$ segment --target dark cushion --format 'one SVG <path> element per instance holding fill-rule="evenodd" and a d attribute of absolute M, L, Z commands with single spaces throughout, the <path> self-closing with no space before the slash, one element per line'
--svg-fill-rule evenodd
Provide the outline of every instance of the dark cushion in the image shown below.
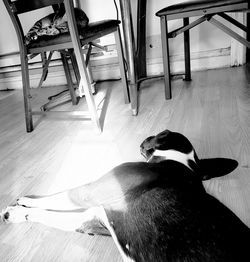
<path fill-rule="evenodd" d="M 82 45 L 86 44 L 94 39 L 100 38 L 102 36 L 106 35 L 115 31 L 120 23 L 120 21 L 118 20 L 104 20 L 96 22 L 90 23 L 85 27 L 80 30 L 79 29 L 80 38 Z M 31 42 L 27 47 L 29 49 L 58 44 L 63 43 L 71 42 L 70 34 L 67 32 L 68 33 L 63 33 L 58 35 L 48 36 L 50 35 L 43 36 L 36 40 Z"/>
<path fill-rule="evenodd" d="M 223 6 L 238 3 L 246 3 L 249 1 L 237 0 L 194 0 L 192 1 L 186 1 L 173 5 L 171 5 L 167 7 L 162 9 L 155 14 L 158 16 L 168 15 L 171 14 L 175 14 L 192 11 L 197 11 L 197 10 Z"/>

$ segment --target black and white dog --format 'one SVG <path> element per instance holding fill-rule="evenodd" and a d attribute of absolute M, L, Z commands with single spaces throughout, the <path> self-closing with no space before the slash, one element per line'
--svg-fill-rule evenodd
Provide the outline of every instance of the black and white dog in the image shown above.
<path fill-rule="evenodd" d="M 49 226 L 64 230 L 77 231 L 84 233 L 95 234 L 111 235 L 124 260 L 140 262 L 191 261 L 203 262 L 240 261 L 242 257 L 246 261 L 250 261 L 250 230 L 237 216 L 211 195 L 207 194 L 201 181 L 219 175 L 210 173 L 211 161 L 205 166 L 206 160 L 199 160 L 193 147 L 187 138 L 180 134 L 167 130 L 155 136 L 147 138 L 141 145 L 141 152 L 148 162 L 125 163 L 116 167 L 96 181 L 61 193 L 42 197 L 36 196 L 29 196 L 18 199 L 16 205 L 7 207 L 1 214 L 1 219 L 6 222 L 18 223 L 24 221 L 39 222 Z"/>

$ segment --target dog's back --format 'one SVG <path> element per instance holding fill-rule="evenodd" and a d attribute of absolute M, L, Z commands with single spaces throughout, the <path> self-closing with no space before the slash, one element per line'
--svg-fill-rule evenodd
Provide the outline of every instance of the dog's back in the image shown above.
<path fill-rule="evenodd" d="M 201 180 L 191 172 L 189 168 L 175 161 L 168 160 L 157 164 L 151 163 L 139 163 L 140 167 L 138 169 L 138 163 L 134 163 L 126 164 L 126 170 L 130 170 L 134 177 L 143 175 L 152 177 L 134 186 L 130 186 L 129 190 L 125 192 L 127 209 L 122 210 L 106 209 L 109 219 L 112 223 L 120 243 L 125 253 L 131 257 L 136 261 L 198 261 L 239 261 L 240 257 L 249 258 L 244 261 L 250 261 L 250 256 L 247 248 L 250 238 L 250 231 L 234 214 L 216 199 L 206 193 L 203 187 Z M 123 165 L 117 169 L 117 180 L 122 175 Z"/>

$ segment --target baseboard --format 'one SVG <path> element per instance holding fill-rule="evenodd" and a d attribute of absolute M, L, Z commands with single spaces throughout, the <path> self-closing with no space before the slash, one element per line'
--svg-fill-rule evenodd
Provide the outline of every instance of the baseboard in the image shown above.
<path fill-rule="evenodd" d="M 230 66 L 230 47 L 220 49 L 191 53 L 191 65 L 192 71 L 208 70 L 208 69 L 228 67 Z M 111 50 L 105 53 L 101 52 L 97 53 L 94 57 L 91 58 L 91 65 L 93 78 L 96 82 L 97 80 L 116 79 L 120 79 L 120 75 L 117 55 L 115 50 Z M 0 90 L 11 89 L 18 89 L 22 88 L 21 69 L 19 58 L 19 53 L 5 55 L 0 57 Z M 66 85 L 66 80 L 61 62 L 58 57 L 55 57 L 50 66 L 48 76 L 43 85 L 44 86 Z M 147 71 L 148 75 L 153 75 L 162 74 L 163 72 L 162 57 L 153 58 L 152 52 L 151 50 L 151 55 L 147 60 Z M 34 88 L 38 85 L 41 75 L 41 63 L 38 56 L 30 65 L 30 77 L 31 87 Z M 183 53 L 179 55 L 175 55 L 171 57 L 171 73 L 178 73 L 184 71 L 184 58 Z"/>
<path fill-rule="evenodd" d="M 197 71 L 202 71 L 212 69 L 230 67 L 230 48 L 231 47 L 213 50 L 197 52 L 191 52 L 191 68 L 192 72 Z M 162 58 L 152 58 L 147 60 L 147 74 L 150 75 L 163 74 L 163 69 Z M 170 61 L 171 73 L 176 74 L 184 72 L 184 54 L 176 55 L 170 57 Z"/>

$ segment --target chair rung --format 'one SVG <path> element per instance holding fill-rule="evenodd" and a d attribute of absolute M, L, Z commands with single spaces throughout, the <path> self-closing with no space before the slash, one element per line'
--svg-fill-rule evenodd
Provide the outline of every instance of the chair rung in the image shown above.
<path fill-rule="evenodd" d="M 86 111 L 32 111 L 32 115 L 37 115 L 49 117 L 53 117 L 68 118 L 68 117 L 76 119 L 81 119 L 91 120 L 91 118 L 90 114 Z"/>
<path fill-rule="evenodd" d="M 181 27 L 168 33 L 168 38 L 173 38 L 180 34 L 185 32 L 185 31 L 189 30 L 205 21 L 209 20 L 213 15 L 206 15 L 198 19 L 186 26 Z"/>
<path fill-rule="evenodd" d="M 209 21 L 209 22 L 217 27 L 235 39 L 240 42 L 247 47 L 250 48 L 250 42 L 248 41 L 244 38 L 238 34 L 236 33 L 232 30 L 217 20 L 213 18 L 212 17 Z"/>
<path fill-rule="evenodd" d="M 224 13 L 219 13 L 218 15 L 225 19 L 226 20 L 230 22 L 234 25 L 246 32 L 247 32 L 247 27 L 236 20 L 230 16 Z"/>

